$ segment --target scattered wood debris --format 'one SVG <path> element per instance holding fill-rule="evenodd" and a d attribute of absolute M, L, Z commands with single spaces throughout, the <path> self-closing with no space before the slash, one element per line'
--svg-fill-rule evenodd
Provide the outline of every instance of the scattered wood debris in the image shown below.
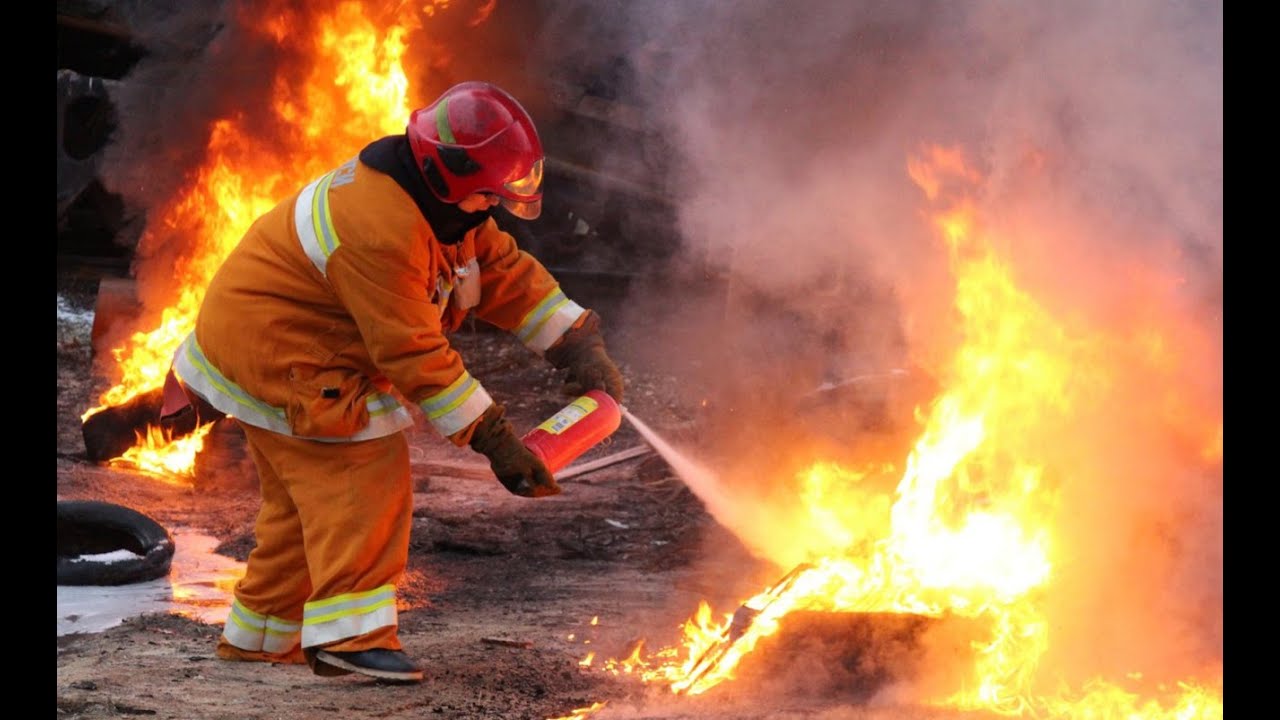
<path fill-rule="evenodd" d="M 486 644 L 520 648 L 525 649 L 531 649 L 533 645 L 532 641 L 510 639 L 494 637 L 483 637 L 480 641 Z"/>

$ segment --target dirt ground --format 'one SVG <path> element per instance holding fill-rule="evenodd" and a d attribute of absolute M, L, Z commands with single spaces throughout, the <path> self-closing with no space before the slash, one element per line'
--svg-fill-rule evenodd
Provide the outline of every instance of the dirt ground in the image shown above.
<path fill-rule="evenodd" d="M 221 626 L 175 614 L 144 615 L 103 631 L 63 635 L 57 642 L 57 717 L 80 719 L 137 716 L 190 720 L 307 720 L 326 717 L 369 718 L 545 719 L 579 715 L 573 711 L 601 703 L 592 718 L 944 718 L 939 711 L 873 706 L 867 702 L 879 676 L 846 672 L 816 680 L 810 669 L 790 671 L 787 660 L 744 669 L 745 677 L 700 697 L 677 697 L 665 688 L 579 664 L 590 651 L 598 658 L 624 658 L 642 639 L 650 649 L 675 645 L 682 625 L 704 599 L 725 612 L 757 591 L 777 572 L 754 560 L 734 537 L 719 527 L 659 456 L 649 453 L 565 480 L 563 495 L 534 501 L 511 496 L 485 472 L 484 460 L 421 429 L 413 431 L 415 512 L 408 577 L 400 588 L 401 637 L 407 652 L 423 666 L 428 678 L 418 686 L 391 686 L 354 676 L 321 679 L 303 666 L 223 662 L 212 654 Z M 258 505 L 256 479 L 235 426 L 219 425 L 200 461 L 192 487 L 169 485 L 137 471 L 88 462 L 79 417 L 105 387 L 93 366 L 93 347 L 86 330 L 59 322 L 57 498 L 106 500 L 141 510 L 171 528 L 181 527 L 218 538 L 219 552 L 243 562 L 253 545 L 252 525 Z M 473 372 L 507 408 L 518 429 L 529 428 L 566 404 L 557 374 L 505 334 L 466 328 L 452 339 Z M 652 359 L 674 355 L 652 347 L 644 326 L 606 327 L 611 346 L 627 377 L 630 411 L 670 439 L 693 442 L 701 421 L 697 392 L 680 386 L 672 369 Z M 94 283 L 79 278 L 60 283 L 59 296 L 71 309 L 93 310 Z M 582 459 L 600 458 L 644 443 L 626 422 L 612 438 Z"/>

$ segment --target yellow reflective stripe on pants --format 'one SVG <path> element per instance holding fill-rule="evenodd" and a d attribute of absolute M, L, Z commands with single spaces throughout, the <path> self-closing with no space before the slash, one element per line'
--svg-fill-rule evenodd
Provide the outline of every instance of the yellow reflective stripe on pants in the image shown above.
<path fill-rule="evenodd" d="M 378 628 L 397 624 L 397 612 L 394 586 L 386 585 L 371 591 L 346 594 L 318 601 L 308 602 L 305 607 L 302 633 L 304 647 L 311 647 L 370 632 Z"/>
<path fill-rule="evenodd" d="M 227 642 L 236 647 L 247 651 L 275 653 L 285 653 L 297 646 L 301 640 L 302 624 L 298 622 L 254 612 L 245 606 L 238 599 L 233 601 L 224 625 L 223 636 Z"/>
<path fill-rule="evenodd" d="M 269 609 L 272 614 L 302 618 L 301 643 L 304 648 L 343 642 L 351 649 L 394 647 L 397 616 L 395 589 L 407 565 L 413 503 L 408 441 L 402 433 L 358 443 L 320 443 L 283 435 L 241 423 L 259 476 L 262 507 L 254 528 L 256 545 L 247 560 L 245 574 L 237 584 L 234 596 L 248 607 Z"/>

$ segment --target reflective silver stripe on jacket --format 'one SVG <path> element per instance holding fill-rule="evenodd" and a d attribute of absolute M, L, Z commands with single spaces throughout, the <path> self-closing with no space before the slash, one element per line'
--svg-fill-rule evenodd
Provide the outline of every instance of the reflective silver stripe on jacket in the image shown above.
<path fill-rule="evenodd" d="M 302 632 L 302 647 L 313 647 L 368 633 L 379 628 L 397 625 L 396 591 L 394 585 L 385 585 L 370 591 L 348 593 L 305 604 Z"/>
<path fill-rule="evenodd" d="M 336 250 L 340 243 L 329 211 L 328 190 L 339 170 L 333 170 L 304 187 L 295 202 L 294 209 L 295 228 L 305 253 L 322 275 L 326 275 L 328 257 Z M 354 160 L 348 162 L 354 164 Z"/>
<path fill-rule="evenodd" d="M 356 158 L 342 166 L 306 186 L 299 195 L 294 208 L 295 228 L 305 252 L 319 271 L 327 277 L 327 261 L 341 243 L 333 226 L 328 201 L 328 188 L 350 182 L 354 177 Z M 465 370 L 460 378 L 443 391 L 419 402 L 433 426 L 443 435 L 448 436 L 464 428 L 481 415 L 492 403 L 492 398 Z M 479 301 L 479 265 L 473 258 L 464 268 L 457 269 L 460 284 L 465 280 L 468 297 L 461 298 L 461 302 L 471 302 L 463 308 L 472 306 Z M 382 403 L 394 403 L 394 407 L 370 406 L 372 428 L 375 421 L 375 413 L 391 413 L 412 423 L 411 417 L 393 396 L 387 395 Z M 442 314 L 453 289 L 451 285 L 440 288 L 438 301 Z"/>
<path fill-rule="evenodd" d="M 173 367 L 175 373 L 185 386 L 220 411 L 252 425 L 290 436 L 297 436 L 292 431 L 283 408 L 274 407 L 256 398 L 228 379 L 210 363 L 198 345 L 192 331 L 179 347 L 175 355 Z M 407 409 L 392 395 L 385 393 L 372 393 L 365 399 L 370 418 L 367 426 L 350 437 L 340 438 L 306 438 L 326 442 L 350 442 L 382 437 L 413 426 L 414 422 Z"/>
<path fill-rule="evenodd" d="M 419 402 L 419 405 L 433 426 L 444 436 L 449 436 L 468 426 L 484 413 L 493 402 L 491 397 L 479 382 L 464 370 L 457 380 L 440 392 Z"/>
<path fill-rule="evenodd" d="M 287 653 L 300 644 L 303 624 L 277 617 L 257 613 L 244 606 L 238 599 L 234 598 L 224 625 L 223 636 L 231 645 L 246 651 L 279 654 Z"/>
<path fill-rule="evenodd" d="M 557 287 L 530 310 L 515 329 L 511 330 L 529 349 L 541 355 L 571 327 L 586 310 L 565 296 L 563 292 Z"/>

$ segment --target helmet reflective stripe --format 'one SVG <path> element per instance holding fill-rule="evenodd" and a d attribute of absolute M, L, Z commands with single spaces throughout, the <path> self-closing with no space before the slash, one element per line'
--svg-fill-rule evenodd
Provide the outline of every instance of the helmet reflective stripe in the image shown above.
<path fill-rule="evenodd" d="M 493 402 L 491 397 L 479 382 L 465 370 L 458 378 L 442 391 L 419 402 L 419 405 L 433 426 L 444 436 L 449 436 L 465 428 L 482 415 Z"/>
<path fill-rule="evenodd" d="M 369 591 L 342 594 L 322 600 L 309 602 L 304 605 L 302 643 L 303 647 L 312 647 L 342 639 L 365 634 L 382 627 L 395 625 L 397 621 L 396 590 L 394 585 L 387 584 Z"/>
<path fill-rule="evenodd" d="M 564 334 L 583 313 L 585 309 L 565 296 L 561 289 L 557 287 L 532 308 L 512 331 L 527 347 L 540 355 Z"/>
<path fill-rule="evenodd" d="M 458 144 L 450 127 L 448 117 L 448 98 L 446 97 L 437 104 L 435 115 L 436 127 L 438 136 L 442 142 L 449 144 Z"/>

